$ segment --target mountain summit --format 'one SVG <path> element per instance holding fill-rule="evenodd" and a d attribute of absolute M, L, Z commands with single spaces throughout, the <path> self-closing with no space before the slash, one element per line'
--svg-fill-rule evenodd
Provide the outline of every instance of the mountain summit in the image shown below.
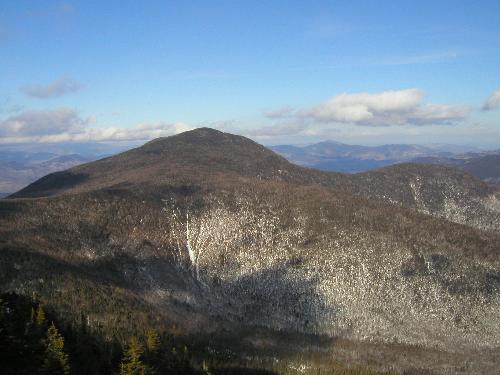
<path fill-rule="evenodd" d="M 212 172 L 218 171 L 233 172 L 243 175 L 270 175 L 278 169 L 294 169 L 295 167 L 284 158 L 261 145 L 245 137 L 222 132 L 211 128 L 200 128 L 169 137 L 159 138 L 149 142 L 134 151 L 133 155 L 156 155 L 169 162 L 200 167 L 206 167 Z"/>
<path fill-rule="evenodd" d="M 279 179 L 292 176 L 300 179 L 302 169 L 290 163 L 285 159 L 259 144 L 247 138 L 208 128 L 200 128 L 173 136 L 155 139 L 138 148 L 107 158 L 46 176 L 10 197 L 19 198 L 49 196 L 68 192 L 85 191 L 120 186 L 128 186 L 145 185 L 154 186 L 163 184 L 165 179 L 178 178 L 200 183 L 219 174 L 230 176 L 246 176 L 270 179 L 274 178 Z"/>

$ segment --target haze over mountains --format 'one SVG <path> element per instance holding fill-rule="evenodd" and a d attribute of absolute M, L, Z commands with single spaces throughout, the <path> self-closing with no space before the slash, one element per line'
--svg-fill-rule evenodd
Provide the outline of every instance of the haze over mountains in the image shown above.
<path fill-rule="evenodd" d="M 423 146 L 415 145 L 406 145 L 400 144 L 376 146 L 375 147 L 356 145 L 352 145 L 331 141 L 322 142 L 302 147 L 283 145 L 270 147 L 272 150 L 284 156 L 289 160 L 298 164 L 324 170 L 334 170 L 342 172 L 358 172 L 396 163 L 411 160 L 417 157 L 446 156 L 454 155 L 450 151 Z"/>
<path fill-rule="evenodd" d="M 326 141 L 306 146 L 279 145 L 269 147 L 274 151 L 282 155 L 292 162 L 301 165 L 319 169 L 353 173 L 365 171 L 387 165 L 411 161 L 446 165 L 462 167 L 460 160 L 475 160 L 474 165 L 483 163 L 479 158 L 489 155 L 500 155 L 500 150 L 485 151 L 473 147 L 441 144 L 424 145 L 398 144 L 375 146 L 350 145 L 332 141 Z M 469 172 L 474 174 L 475 168 L 469 168 Z M 485 159 L 485 163 L 492 164 Z"/>
<path fill-rule="evenodd" d="M 57 144 L 36 144 L 4 145 L 0 146 L 0 198 L 8 195 L 26 186 L 39 178 L 44 176 L 50 173 L 66 169 L 76 165 L 95 160 L 108 156 L 132 147 L 129 143 L 125 144 L 95 143 L 61 143 Z"/>
<path fill-rule="evenodd" d="M 308 348 L 290 342 L 287 347 L 292 353 L 319 351 L 382 369 L 388 355 L 393 369 L 493 375 L 500 365 L 497 355 L 500 333 L 500 197 L 495 188 L 459 169 L 438 165 L 404 163 L 358 174 L 319 171 L 292 164 L 283 157 L 246 138 L 203 127 L 171 137 L 157 139 L 129 151 L 46 176 L 0 202 L 0 282 L 1 288 L 27 294 L 36 291 L 43 298 L 57 303 L 57 313 L 68 321 L 78 320 L 82 313 L 106 335 L 126 336 L 144 324 L 166 331 L 179 330 L 213 337 L 212 345 L 220 345 L 231 336 L 262 353 L 272 353 L 282 331 L 317 339 Z M 322 347 L 320 338 L 336 339 Z M 396 151 L 411 154 L 419 150 Z M 216 339 L 224 331 L 226 339 Z"/>
<path fill-rule="evenodd" d="M 428 145 L 410 145 L 401 144 L 374 146 L 349 145 L 332 141 L 327 141 L 301 147 L 288 145 L 271 146 L 272 150 L 287 158 L 291 162 L 301 165 L 322 170 L 354 173 L 366 171 L 403 162 L 411 162 L 449 166 L 461 169 L 481 179 L 492 186 L 498 186 L 500 182 L 500 150 L 492 150 L 488 151 L 476 149 L 472 147 L 440 144 Z"/>
<path fill-rule="evenodd" d="M 48 153 L 44 154 L 37 153 L 32 155 L 24 155 L 23 161 L 6 161 L 4 160 L 0 161 L 0 198 L 18 190 L 41 177 L 53 172 L 63 170 L 92 160 L 77 154 L 62 155 L 62 156 Z"/>

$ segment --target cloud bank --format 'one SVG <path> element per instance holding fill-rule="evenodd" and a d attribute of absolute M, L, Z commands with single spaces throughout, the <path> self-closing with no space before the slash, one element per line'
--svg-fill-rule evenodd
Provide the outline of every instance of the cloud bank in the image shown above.
<path fill-rule="evenodd" d="M 67 94 L 76 92 L 82 89 L 83 86 L 78 82 L 68 77 L 62 77 L 49 84 L 45 85 L 31 85 L 23 87 L 22 91 L 28 96 L 40 99 L 48 99 L 53 98 L 60 97 Z"/>
<path fill-rule="evenodd" d="M 500 108 L 500 89 L 498 89 L 493 93 L 491 95 L 484 104 L 483 106 L 483 110 L 490 110 L 498 108 Z"/>
<path fill-rule="evenodd" d="M 63 133 L 75 133 L 83 130 L 89 121 L 81 118 L 76 111 L 66 108 L 57 109 L 48 111 L 31 110 L 22 112 L 21 113 L 7 118 L 0 123 L 0 137 L 5 138 L 29 137 L 36 136 L 46 136 Z"/>
<path fill-rule="evenodd" d="M 49 143 L 58 142 L 116 141 L 125 141 L 148 140 L 163 136 L 168 136 L 192 129 L 189 125 L 182 123 L 168 123 L 164 122 L 140 124 L 130 128 L 113 127 L 93 128 L 89 126 L 92 121 L 88 118 L 82 118 L 76 110 L 65 108 L 44 111 L 25 111 L 0 121 L 0 144 L 9 144 L 35 142 Z"/>
<path fill-rule="evenodd" d="M 310 108 L 281 111 L 275 111 L 269 114 L 268 118 L 288 118 L 316 123 L 325 123 L 348 124 L 367 126 L 399 126 L 410 125 L 417 126 L 450 124 L 464 119 L 471 112 L 467 107 L 463 106 L 436 104 L 425 104 L 421 102 L 424 96 L 423 91 L 418 89 L 409 89 L 396 91 L 386 91 L 379 93 L 358 93 L 350 94 L 346 93 L 335 96 L 325 102 Z"/>

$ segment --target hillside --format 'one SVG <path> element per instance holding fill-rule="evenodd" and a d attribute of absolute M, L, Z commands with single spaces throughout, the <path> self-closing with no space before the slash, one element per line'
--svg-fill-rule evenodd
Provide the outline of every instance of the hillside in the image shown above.
<path fill-rule="evenodd" d="M 479 178 L 492 186 L 496 187 L 500 186 L 500 152 L 496 151 L 483 153 L 470 153 L 454 156 L 456 157 L 428 157 L 415 159 L 418 162 L 432 164 L 452 166 L 463 170 L 470 174 Z"/>
<path fill-rule="evenodd" d="M 54 303 L 62 320 L 77 321 L 87 315 L 88 325 L 110 339 L 123 340 L 134 332 L 144 332 L 150 325 L 161 331 L 196 336 L 196 341 L 224 351 L 224 343 L 234 342 L 233 351 L 292 357 L 326 352 L 345 360 L 386 371 L 414 369 L 449 373 L 494 374 L 499 365 L 497 355 L 500 333 L 500 244 L 498 200 L 485 184 L 463 172 L 448 167 L 405 164 L 357 175 L 323 172 L 296 166 L 249 139 L 209 129 L 199 129 L 172 137 L 157 139 L 137 149 L 44 177 L 0 203 L 0 288 L 28 295 L 35 291 L 45 300 Z M 390 358 L 390 366 L 381 358 Z"/>
<path fill-rule="evenodd" d="M 485 181 L 494 185 L 500 185 L 500 153 L 496 154 L 486 155 L 480 157 L 471 159 L 466 161 L 460 168 L 464 170 L 471 174 L 480 178 Z"/>

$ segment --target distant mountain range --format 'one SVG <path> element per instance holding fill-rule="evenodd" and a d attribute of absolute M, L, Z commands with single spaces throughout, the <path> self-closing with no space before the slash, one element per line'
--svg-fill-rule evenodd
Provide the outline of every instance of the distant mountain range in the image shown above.
<path fill-rule="evenodd" d="M 75 154 L 59 155 L 51 153 L 13 153 L 4 152 L 0 154 L 0 198 L 18 190 L 41 177 L 51 173 L 69 168 L 73 166 L 88 162 L 94 159 Z"/>
<path fill-rule="evenodd" d="M 331 141 L 327 141 L 301 147 L 297 146 L 285 145 L 272 146 L 271 149 L 297 164 L 314 168 L 325 170 L 333 170 L 351 173 L 364 171 L 383 166 L 411 160 L 420 157 L 451 157 L 455 153 L 448 150 L 445 145 L 439 145 L 432 147 L 418 145 L 404 144 L 397 144 L 377 146 L 372 146 L 352 145 Z"/>
<path fill-rule="evenodd" d="M 62 143 L 48 144 L 42 143 L 11 145 L 0 145 L 0 198 L 8 195 L 26 186 L 39 178 L 51 173 L 62 170 L 81 164 L 99 159 L 131 148 L 137 145 L 137 142 L 129 143 L 102 143 L 92 142 L 84 143 Z"/>
<path fill-rule="evenodd" d="M 400 144 L 376 146 L 371 146 L 350 145 L 332 141 L 327 141 L 302 147 L 289 145 L 272 146 L 271 149 L 296 164 L 322 170 L 354 173 L 366 171 L 389 165 L 405 162 L 425 163 L 452 166 L 466 171 L 490 184 L 496 185 L 500 184 L 500 150 L 492 151 L 475 151 L 463 152 L 471 148 L 450 145 L 438 144 L 425 146 Z"/>

